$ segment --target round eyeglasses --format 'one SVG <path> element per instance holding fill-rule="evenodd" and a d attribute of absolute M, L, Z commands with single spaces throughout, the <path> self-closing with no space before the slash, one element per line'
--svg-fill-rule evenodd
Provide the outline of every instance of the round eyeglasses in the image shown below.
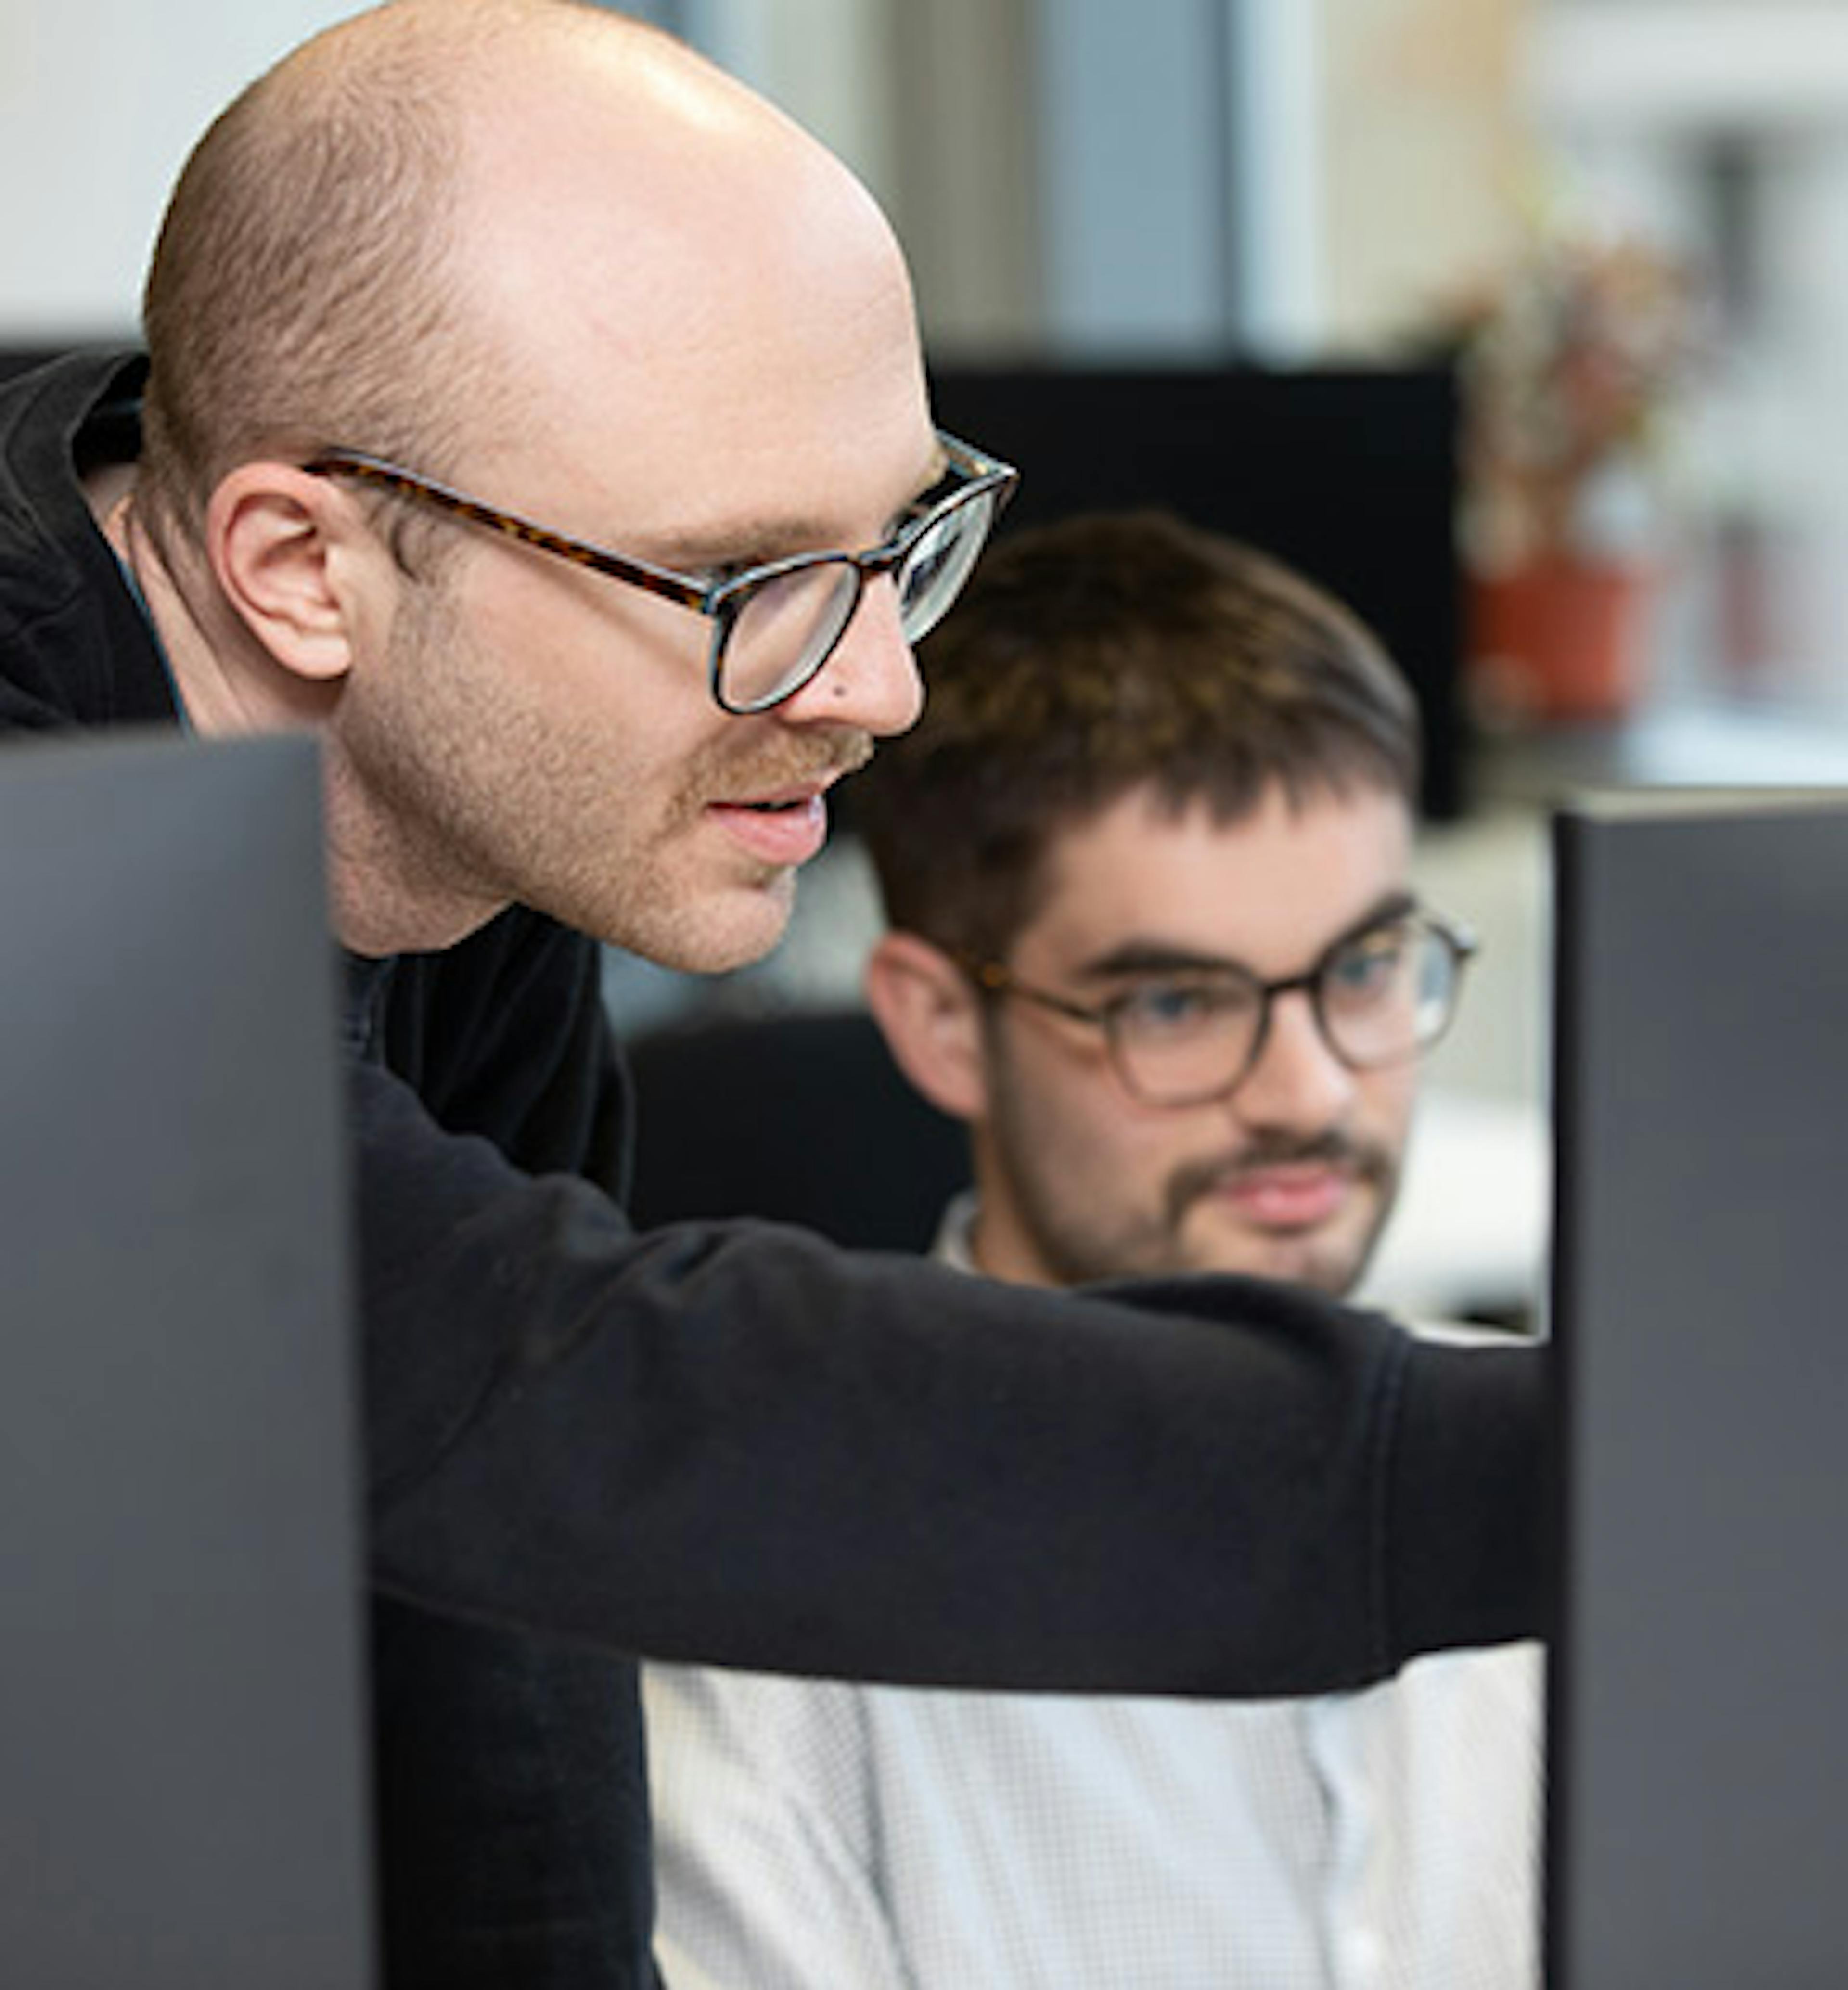
<path fill-rule="evenodd" d="M 824 668 L 846 633 L 869 579 L 890 574 L 897 589 L 902 629 L 907 641 L 916 644 L 940 620 L 960 593 L 1018 477 L 1014 468 L 938 430 L 946 469 L 938 481 L 911 504 L 887 541 L 865 551 L 801 553 L 717 578 L 683 573 L 558 533 L 383 459 L 353 449 L 328 448 L 304 466 L 311 474 L 348 476 L 413 499 L 623 583 L 637 586 L 710 618 L 715 624 L 708 658 L 710 694 L 723 711 L 740 715 L 764 711 L 793 697 Z"/>
<path fill-rule="evenodd" d="M 993 994 L 1011 996 L 1102 1031 L 1114 1068 L 1131 1096 L 1149 1105 L 1180 1107 L 1229 1098 L 1257 1064 L 1265 1048 L 1275 998 L 1299 990 L 1307 995 L 1322 1037 L 1336 1058 L 1350 1068 L 1367 1071 L 1408 1061 L 1429 1049 L 1443 1034 L 1455 1014 L 1464 967 L 1477 949 L 1473 936 L 1442 918 L 1415 906 L 1374 921 L 1336 940 L 1304 973 L 1267 982 L 1234 965 L 1215 965 L 1137 975 L 1132 986 L 1092 1007 L 1024 981 L 1000 963 L 966 959 L 963 964 L 980 987 Z"/>

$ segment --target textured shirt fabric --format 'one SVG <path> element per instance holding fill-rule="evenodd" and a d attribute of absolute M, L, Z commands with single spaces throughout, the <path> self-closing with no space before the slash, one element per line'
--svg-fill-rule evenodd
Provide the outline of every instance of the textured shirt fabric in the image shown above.
<path fill-rule="evenodd" d="M 1368 1683 L 1422 1650 L 1531 1632 L 1543 1589 L 1542 1370 L 1528 1359 L 1488 1367 L 1405 1346 L 1378 1321 L 1252 1281 L 1172 1280 L 1083 1299 L 1002 1289 L 909 1258 L 848 1256 L 800 1233 L 763 1224 L 689 1224 L 638 1235 L 619 1200 L 630 1116 L 591 941 L 517 905 L 454 948 L 355 973 L 346 1031 L 358 1311 L 362 1340 L 384 1921 L 390 1990 L 627 1990 L 647 1982 L 651 1859 L 634 1656 L 921 1684 L 1243 1693 Z M 80 470 L 133 457 L 140 363 L 114 357 L 66 362 L 0 387 L 0 734 L 179 723 L 173 689 L 145 616 L 87 506 Z"/>
<path fill-rule="evenodd" d="M 1538 1982 L 1540 1800 L 1544 1778 L 1542 1653 L 1524 1645 L 1422 1659 L 1391 1683 L 1362 1693 L 1235 1706 L 1183 1700 L 925 1692 L 651 1666 L 644 1677 L 657 1829 L 661 1952 L 674 1990 L 1532 1990 Z M 952 1212 L 939 1254 L 966 1264 L 967 1205 Z"/>

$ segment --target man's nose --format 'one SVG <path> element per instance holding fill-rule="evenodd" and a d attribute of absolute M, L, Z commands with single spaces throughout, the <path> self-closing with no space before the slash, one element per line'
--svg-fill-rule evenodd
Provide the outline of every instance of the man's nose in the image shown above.
<path fill-rule="evenodd" d="M 1354 1095 L 1354 1073 L 1334 1054 L 1322 1029 L 1308 990 L 1296 987 L 1273 997 L 1265 1041 L 1259 1058 L 1232 1096 L 1231 1103 L 1238 1116 L 1248 1124 L 1307 1133 L 1319 1133 L 1340 1120 Z"/>
<path fill-rule="evenodd" d="M 852 727 L 881 738 L 903 732 L 916 723 L 923 708 L 924 692 L 912 650 L 902 626 L 897 588 L 889 576 L 869 579 L 837 647 L 814 678 L 776 710 L 784 722 L 797 725 L 827 724 Z"/>

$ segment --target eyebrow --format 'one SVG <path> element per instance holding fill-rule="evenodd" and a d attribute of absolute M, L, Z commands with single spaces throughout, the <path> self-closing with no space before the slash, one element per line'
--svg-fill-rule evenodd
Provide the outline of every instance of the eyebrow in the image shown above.
<path fill-rule="evenodd" d="M 1109 982 L 1138 976 L 1169 974 L 1232 973 L 1255 980 L 1264 980 L 1248 963 L 1230 956 L 1204 952 L 1153 937 L 1132 936 L 1079 966 L 1073 972 L 1077 980 Z M 1387 893 L 1323 944 L 1316 959 L 1383 923 L 1407 915 L 1416 908 L 1416 897 L 1411 891 L 1401 888 Z"/>
<path fill-rule="evenodd" d="M 729 521 L 661 540 L 647 556 L 654 563 L 694 575 L 738 565 L 759 565 L 804 553 L 841 550 L 834 540 L 832 524 L 818 518 L 785 516 Z M 926 468 L 909 495 L 888 516 L 884 531 L 888 535 L 916 506 L 943 482 L 949 472 L 948 457 L 934 433 Z"/>

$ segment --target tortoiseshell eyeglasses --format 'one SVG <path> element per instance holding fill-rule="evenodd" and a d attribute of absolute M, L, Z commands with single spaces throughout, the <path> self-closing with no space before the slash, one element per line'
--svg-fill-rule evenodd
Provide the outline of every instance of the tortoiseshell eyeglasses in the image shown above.
<path fill-rule="evenodd" d="M 722 710 L 738 715 L 764 711 L 795 695 L 823 669 L 846 633 L 869 578 L 891 574 L 897 588 L 902 632 L 914 644 L 937 624 L 960 592 L 1018 475 L 1012 467 L 939 430 L 945 474 L 911 505 L 889 539 L 863 552 L 831 551 L 795 555 L 716 578 L 680 572 L 581 541 L 490 506 L 443 484 L 365 452 L 341 447 L 324 450 L 304 467 L 311 474 L 348 476 L 402 494 L 623 583 L 639 587 L 711 619 L 715 623 L 708 661 L 711 694 Z"/>

